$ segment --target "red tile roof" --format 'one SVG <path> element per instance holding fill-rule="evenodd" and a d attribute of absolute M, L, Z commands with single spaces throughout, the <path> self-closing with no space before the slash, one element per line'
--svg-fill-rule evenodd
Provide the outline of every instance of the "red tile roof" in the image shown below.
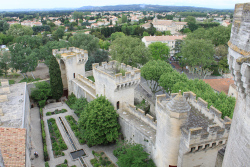
<path fill-rule="evenodd" d="M 0 147 L 1 151 L 5 166 L 8 167 L 25 167 L 25 156 L 26 136 L 26 129 L 20 128 L 12 128 L 0 127 Z"/>
<path fill-rule="evenodd" d="M 234 81 L 232 79 L 228 78 L 223 78 L 221 79 L 203 79 L 203 81 L 204 81 L 208 84 L 215 90 L 219 92 L 223 91 L 224 92 L 227 94 L 228 94 L 229 86 L 232 84 L 234 84 Z"/>

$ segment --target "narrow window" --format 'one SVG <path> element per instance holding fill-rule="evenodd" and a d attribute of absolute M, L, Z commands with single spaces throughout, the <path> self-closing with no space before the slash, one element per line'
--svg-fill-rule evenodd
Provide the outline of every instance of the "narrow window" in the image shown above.
<path fill-rule="evenodd" d="M 119 101 L 117 101 L 117 111 L 119 108 Z"/>
<path fill-rule="evenodd" d="M 73 78 L 75 78 L 75 73 L 73 73 Z"/>

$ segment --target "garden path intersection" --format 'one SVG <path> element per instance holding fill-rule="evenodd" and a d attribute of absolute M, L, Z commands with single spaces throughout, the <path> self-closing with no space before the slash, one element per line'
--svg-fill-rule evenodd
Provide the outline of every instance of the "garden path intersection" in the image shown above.
<path fill-rule="evenodd" d="M 66 158 L 68 162 L 68 166 L 72 166 L 75 165 L 78 167 L 82 166 L 79 160 L 74 161 L 70 155 L 70 152 L 75 151 L 61 123 L 60 122 L 59 118 L 60 116 L 65 125 L 77 149 L 78 150 L 82 149 L 85 151 L 86 155 L 83 159 L 85 164 L 88 166 L 92 166 L 90 162 L 90 160 L 94 158 L 92 154 L 92 150 L 97 151 L 101 151 L 105 152 L 108 157 L 114 162 L 117 162 L 117 158 L 113 155 L 113 151 L 116 147 L 114 145 L 110 146 L 96 146 L 89 148 L 86 144 L 82 145 L 78 142 L 78 140 L 75 136 L 73 131 L 71 130 L 70 126 L 65 118 L 65 116 L 70 115 L 77 121 L 78 121 L 78 117 L 74 114 L 74 111 L 69 108 L 67 104 L 59 102 L 60 103 L 52 103 L 45 106 L 43 110 L 43 115 L 44 115 L 43 119 L 45 128 L 46 138 L 47 148 L 50 159 L 49 161 L 49 165 L 53 167 L 64 162 Z M 58 127 L 63 139 L 65 142 L 68 148 L 67 150 L 63 151 L 65 155 L 57 158 L 54 157 L 52 147 L 47 120 L 51 118 L 54 118 L 56 121 Z M 68 112 L 46 116 L 46 113 L 55 111 L 57 108 L 57 110 L 66 109 L 67 111 Z M 42 149 L 41 152 L 42 154 Z"/>

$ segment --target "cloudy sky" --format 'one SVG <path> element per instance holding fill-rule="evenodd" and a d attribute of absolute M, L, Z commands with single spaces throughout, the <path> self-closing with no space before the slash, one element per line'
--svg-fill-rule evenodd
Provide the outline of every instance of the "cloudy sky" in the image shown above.
<path fill-rule="evenodd" d="M 234 9 L 235 4 L 238 3 L 242 3 L 249 2 L 250 0 L 135 0 L 118 1 L 116 0 L 0 0 L 0 9 L 17 9 L 38 8 L 77 8 L 83 6 L 101 6 L 110 5 L 131 4 L 143 4 L 164 5 L 186 6 L 188 6 L 205 7 L 223 9 Z"/>

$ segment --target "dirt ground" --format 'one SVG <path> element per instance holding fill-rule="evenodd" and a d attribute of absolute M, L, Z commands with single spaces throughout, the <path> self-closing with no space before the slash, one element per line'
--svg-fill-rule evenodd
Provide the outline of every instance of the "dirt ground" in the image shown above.
<path fill-rule="evenodd" d="M 39 63 L 35 71 L 33 71 L 33 74 L 35 78 L 45 79 L 49 78 L 49 68 L 43 63 Z M 21 79 L 22 81 L 23 77 L 20 73 L 21 72 L 16 72 L 21 75 L 17 77 L 14 77 L 10 76 L 11 73 L 12 72 L 8 73 L 9 77 L 6 78 L 8 79 L 15 80 L 15 83 L 18 83 Z M 32 76 L 31 72 L 27 72 L 27 76 L 31 78 L 32 78 Z M 1 76 L 0 79 L 7 79 L 3 76 Z"/>

